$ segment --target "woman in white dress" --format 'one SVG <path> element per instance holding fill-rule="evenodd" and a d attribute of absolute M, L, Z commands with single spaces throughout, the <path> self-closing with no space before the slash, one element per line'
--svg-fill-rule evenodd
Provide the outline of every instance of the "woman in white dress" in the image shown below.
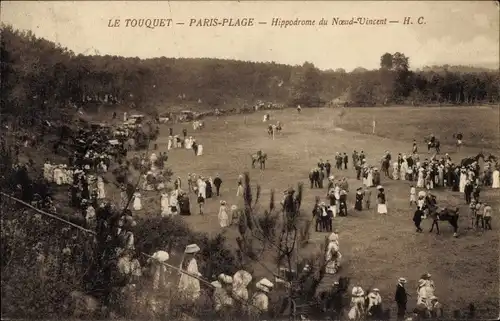
<path fill-rule="evenodd" d="M 459 187 L 459 191 L 460 193 L 464 193 L 467 180 L 467 174 L 465 170 L 466 169 L 462 169 L 460 174 Z"/>
<path fill-rule="evenodd" d="M 97 179 L 97 198 L 100 199 L 104 199 L 105 197 L 105 190 L 103 178 L 99 176 Z"/>
<path fill-rule="evenodd" d="M 253 310 L 255 314 L 259 314 L 268 311 L 269 307 L 269 299 L 268 294 L 273 288 L 274 284 L 267 279 L 263 278 L 255 285 L 258 290 L 254 294 L 252 297 L 252 304 Z"/>
<path fill-rule="evenodd" d="M 387 214 L 387 209 L 386 198 L 383 187 L 382 186 L 378 186 L 377 189 L 379 193 L 377 196 L 378 205 L 377 206 L 377 212 L 380 214 Z"/>
<path fill-rule="evenodd" d="M 393 180 L 399 180 L 399 175 L 398 162 L 394 162 L 393 165 Z"/>
<path fill-rule="evenodd" d="M 250 283 L 252 279 L 252 275 L 248 272 L 244 270 L 238 270 L 233 277 L 233 294 L 239 299 L 244 302 L 247 302 L 249 298 L 249 293 L 247 288 Z"/>
<path fill-rule="evenodd" d="M 173 146 L 173 141 L 172 143 L 173 137 L 171 136 L 168 137 L 167 150 L 171 150 Z"/>
<path fill-rule="evenodd" d="M 62 171 L 59 167 L 55 167 L 53 173 L 53 181 L 58 185 L 62 185 Z"/>
<path fill-rule="evenodd" d="M 169 201 L 169 197 L 168 193 L 162 193 L 161 196 L 160 204 L 161 206 L 161 215 L 162 217 L 171 215 L 171 210 Z"/>
<path fill-rule="evenodd" d="M 197 156 L 202 156 L 203 154 L 203 145 L 199 144 L 197 150 Z"/>
<path fill-rule="evenodd" d="M 424 169 L 423 167 L 419 167 L 418 170 L 417 187 L 418 188 L 424 188 Z"/>
<path fill-rule="evenodd" d="M 204 180 L 202 179 L 201 178 L 198 182 L 198 194 L 201 194 L 204 199 L 206 199 L 206 184 Z"/>
<path fill-rule="evenodd" d="M 221 206 L 220 207 L 218 215 L 219 223 L 222 229 L 228 226 L 229 226 L 229 217 L 227 213 L 226 201 L 220 201 Z"/>
<path fill-rule="evenodd" d="M 496 189 L 500 188 L 500 172 L 497 167 L 493 172 L 492 175 L 492 188 Z"/>
<path fill-rule="evenodd" d="M 408 169 L 408 164 L 406 160 L 406 156 L 404 154 L 403 157 L 403 162 L 401 163 L 400 174 L 400 179 L 402 180 L 406 180 L 406 177 Z"/>
<path fill-rule="evenodd" d="M 51 164 L 47 161 L 48 162 L 44 163 L 43 174 L 45 180 L 49 182 L 51 182 L 53 177 L 51 173 Z"/>
<path fill-rule="evenodd" d="M 366 181 L 367 185 L 365 186 L 369 187 L 372 187 L 373 185 L 373 170 L 374 169 L 370 168 L 368 169 L 368 173 Z"/>
<path fill-rule="evenodd" d="M 154 253 L 151 258 L 148 259 L 148 263 L 150 263 L 152 268 L 153 276 L 153 289 L 155 290 L 162 289 L 160 290 L 166 289 L 168 285 L 167 281 L 168 271 L 166 267 L 163 263 L 169 259 L 169 254 L 165 251 L 159 250 Z"/>
<path fill-rule="evenodd" d="M 199 280 L 185 273 L 181 273 L 181 274 L 178 286 L 179 291 L 185 295 L 187 299 L 195 300 L 199 298 L 201 290 Z M 202 277 L 201 273 L 198 271 L 198 267 L 195 255 L 201 250 L 196 244 L 192 244 L 187 246 L 184 252 L 185 256 L 181 264 L 181 268 L 188 273 L 197 277 Z"/>
<path fill-rule="evenodd" d="M 138 192 L 134 193 L 133 209 L 136 211 L 138 211 L 142 210 L 141 194 Z"/>
<path fill-rule="evenodd" d="M 178 214 L 180 210 L 179 208 L 178 197 L 178 190 L 174 190 L 170 193 L 170 197 L 169 201 L 172 213 L 173 214 Z"/>
<path fill-rule="evenodd" d="M 326 253 L 325 257 L 326 263 L 325 272 L 328 274 L 336 274 L 340 265 L 339 263 L 340 261 L 341 255 L 339 251 L 338 237 L 336 233 L 332 233 L 329 237 L 329 242 Z"/>

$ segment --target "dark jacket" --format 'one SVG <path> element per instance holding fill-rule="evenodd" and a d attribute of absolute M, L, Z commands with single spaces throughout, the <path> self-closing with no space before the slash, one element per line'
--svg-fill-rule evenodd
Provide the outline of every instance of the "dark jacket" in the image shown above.
<path fill-rule="evenodd" d="M 216 177 L 213 182 L 216 187 L 220 187 L 222 183 L 222 180 L 218 177 Z"/>
<path fill-rule="evenodd" d="M 399 304 L 406 304 L 407 302 L 407 293 L 405 288 L 399 284 L 398 283 L 395 295 L 395 301 Z"/>

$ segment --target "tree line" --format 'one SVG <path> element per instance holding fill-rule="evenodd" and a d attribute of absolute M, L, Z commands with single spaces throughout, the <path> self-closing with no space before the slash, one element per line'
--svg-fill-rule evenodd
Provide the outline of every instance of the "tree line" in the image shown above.
<path fill-rule="evenodd" d="M 1 102 L 4 107 L 4 113 L 13 115 L 30 114 L 59 113 L 61 108 L 78 107 L 90 108 L 94 106 L 119 104 L 144 109 L 160 106 L 185 105 L 200 105 L 205 108 L 223 108 L 227 105 L 245 105 L 260 100 L 272 101 L 289 105 L 320 106 L 331 103 L 342 103 L 357 106 L 404 104 L 475 104 L 494 103 L 499 101 L 500 78 L 497 72 L 469 67 L 461 68 L 450 66 L 430 67 L 417 71 L 410 70 L 410 59 L 402 53 L 387 53 L 380 57 L 380 68 L 376 70 L 357 68 L 350 73 L 340 69 L 322 71 L 307 61 L 301 66 L 289 66 L 272 62 L 264 63 L 231 60 L 209 59 L 181 59 L 161 57 L 150 59 L 129 58 L 108 55 L 98 56 L 78 55 L 56 43 L 37 37 L 30 31 L 18 31 L 7 25 L 1 25 Z"/>

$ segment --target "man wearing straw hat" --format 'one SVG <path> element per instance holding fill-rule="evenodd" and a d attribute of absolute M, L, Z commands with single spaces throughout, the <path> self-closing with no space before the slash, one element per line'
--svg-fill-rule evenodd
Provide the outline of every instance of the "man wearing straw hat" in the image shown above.
<path fill-rule="evenodd" d="M 395 294 L 395 300 L 397 304 L 397 320 L 403 320 L 406 313 L 406 307 L 408 299 L 408 294 L 405 288 L 405 285 L 407 282 L 405 278 L 400 277 L 398 280 L 397 288 Z"/>
<path fill-rule="evenodd" d="M 183 292 L 185 296 L 193 301 L 200 297 L 200 281 L 194 277 L 202 277 L 201 273 L 198 271 L 198 267 L 195 255 L 201 250 L 197 244 L 191 244 L 186 246 L 180 268 L 189 274 L 183 273 L 181 274 L 178 287 L 181 292 Z"/>

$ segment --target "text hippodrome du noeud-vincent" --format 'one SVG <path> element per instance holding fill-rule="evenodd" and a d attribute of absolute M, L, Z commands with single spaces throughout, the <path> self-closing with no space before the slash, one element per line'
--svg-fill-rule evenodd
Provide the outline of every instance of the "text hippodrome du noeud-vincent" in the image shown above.
<path fill-rule="evenodd" d="M 414 17 L 409 16 L 392 19 L 384 18 L 353 17 L 349 18 L 332 17 L 334 18 L 306 19 L 292 18 L 294 19 L 274 18 L 270 21 L 259 21 L 254 18 L 245 17 L 241 18 L 193 18 L 183 21 L 175 21 L 171 18 L 129 18 L 123 19 L 117 18 L 109 19 L 108 23 L 108 27 L 113 28 L 118 28 L 122 27 L 129 28 L 147 28 L 152 29 L 170 27 L 175 25 L 193 27 L 252 27 L 258 25 L 268 25 L 281 28 L 309 26 L 352 26 L 356 25 L 363 26 L 376 26 L 392 24 L 414 25 L 412 24 L 421 25 L 426 24 L 424 17 Z"/>

